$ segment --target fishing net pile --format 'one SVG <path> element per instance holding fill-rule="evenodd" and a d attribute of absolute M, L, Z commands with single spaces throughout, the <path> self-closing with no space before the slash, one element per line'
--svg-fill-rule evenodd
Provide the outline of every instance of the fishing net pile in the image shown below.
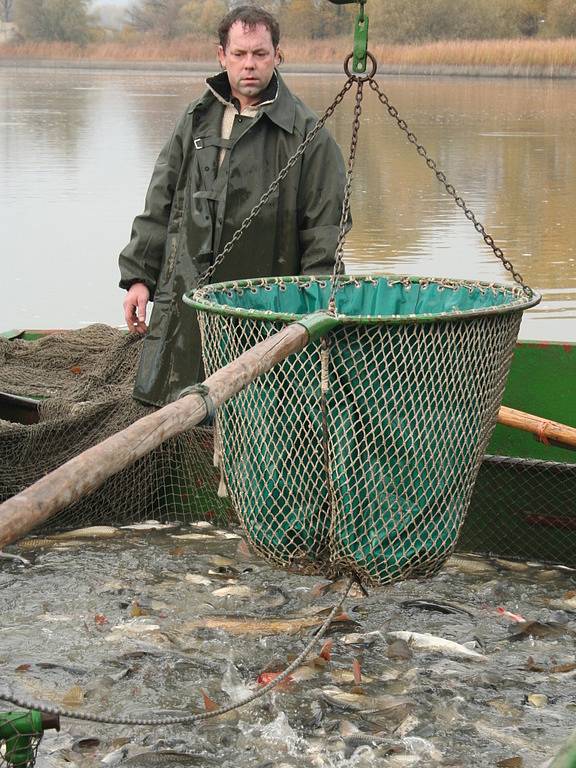
<path fill-rule="evenodd" d="M 378 584 L 435 573 L 453 549 L 471 497 L 478 470 L 498 412 L 523 310 L 538 299 L 529 299 L 522 289 L 472 282 L 389 276 L 338 277 L 336 312 L 340 325 L 321 341 L 315 341 L 268 372 L 219 409 L 217 438 L 229 493 L 251 543 L 260 553 L 282 566 L 298 566 L 328 574 L 355 571 L 367 583 Z M 262 279 L 207 286 L 187 300 L 200 311 L 205 367 L 210 374 L 286 324 L 328 305 L 332 280 L 303 277 Z"/>
<path fill-rule="evenodd" d="M 57 332 L 32 341 L 0 338 L 0 391 L 27 398 L 38 398 L 38 423 L 24 424 L 0 419 L 0 501 L 4 501 L 76 455 L 154 410 L 132 399 L 132 389 L 143 340 L 106 325 L 92 325 L 79 330 Z M 101 488 L 62 511 L 50 520 L 50 528 L 67 528 L 90 524 L 115 524 L 153 519 L 188 522 L 199 519 L 227 520 L 231 512 L 227 500 L 218 497 L 219 472 L 213 467 L 213 430 L 196 428 L 169 440 L 133 465 L 109 479 Z"/>

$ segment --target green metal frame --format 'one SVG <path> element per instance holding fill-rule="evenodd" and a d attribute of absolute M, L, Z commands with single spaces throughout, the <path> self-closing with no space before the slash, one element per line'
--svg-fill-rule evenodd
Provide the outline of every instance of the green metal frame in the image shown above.
<path fill-rule="evenodd" d="M 471 289 L 475 288 L 484 292 L 491 291 L 494 296 L 505 295 L 513 298 L 506 304 L 496 304 L 490 307 L 470 310 L 419 314 L 391 315 L 352 315 L 338 314 L 338 323 L 345 324 L 378 325 L 384 323 L 394 324 L 421 323 L 430 323 L 440 320 L 461 319 L 526 310 L 537 304 L 541 297 L 534 292 L 529 298 L 521 288 L 486 282 L 412 276 L 376 274 L 377 275 L 343 275 L 338 277 L 339 288 L 351 285 L 386 280 L 391 285 L 398 283 L 414 285 L 436 286 L 444 290 L 464 288 Z M 305 287 L 315 282 L 328 284 L 332 277 L 326 276 L 287 276 L 223 282 L 210 285 L 200 289 L 186 293 L 183 297 L 184 303 L 197 310 L 223 315 L 239 317 L 245 319 L 287 323 L 301 321 L 307 315 L 282 312 L 234 307 L 218 303 L 210 298 L 214 293 L 235 292 L 264 289 L 269 286 L 290 285 Z"/>

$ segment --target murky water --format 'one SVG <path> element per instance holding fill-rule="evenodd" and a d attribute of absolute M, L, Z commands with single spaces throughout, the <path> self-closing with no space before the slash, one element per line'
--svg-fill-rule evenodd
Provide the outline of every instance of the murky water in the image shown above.
<path fill-rule="evenodd" d="M 6 69 L 0 69 L 0 220 L 3 293 L 0 327 L 71 327 L 98 321 L 120 325 L 122 292 L 117 288 L 117 254 L 129 237 L 131 220 L 140 211 L 155 157 L 185 105 L 203 90 L 203 76 L 191 73 Z M 521 334 L 524 338 L 576 340 L 576 247 L 572 231 L 576 204 L 576 81 L 383 77 L 380 83 L 402 115 L 530 285 L 544 293 L 544 303 L 527 314 Z M 346 252 L 349 270 L 422 274 L 502 280 L 508 276 L 459 209 L 450 200 L 371 92 L 366 93 L 353 200 L 355 223 Z M 320 113 L 344 81 L 341 76 L 286 75 L 290 86 Z M 353 100 L 349 97 L 330 125 L 344 151 L 348 151 Z"/>
<path fill-rule="evenodd" d="M 223 719 L 197 726 L 146 727 L 108 726 L 64 720 L 61 733 L 47 732 L 39 750 L 38 768 L 74 766 L 177 766 L 355 768 L 371 766 L 508 766 L 541 768 L 576 726 L 574 639 L 576 635 L 576 573 L 567 570 L 458 557 L 432 580 L 407 582 L 373 591 L 367 598 L 357 591 L 344 604 L 350 620 L 335 623 L 329 633 L 330 643 L 281 689 Z M 220 706 L 243 697 L 299 653 L 340 592 L 319 578 L 286 573 L 249 554 L 240 538 L 224 538 L 208 527 L 157 532 L 123 531 L 117 538 L 55 545 L 22 551 L 34 564 L 25 568 L 0 560 L 0 679 L 20 696 L 40 698 L 64 707 L 98 714 L 155 717 L 203 710 L 203 692 Z M 396 630 L 430 634 L 461 644 L 456 650 L 420 650 L 417 637 L 412 643 L 393 642 Z M 192 531 L 200 538 L 172 538 Z M 472 650 L 481 657 L 464 658 Z"/>

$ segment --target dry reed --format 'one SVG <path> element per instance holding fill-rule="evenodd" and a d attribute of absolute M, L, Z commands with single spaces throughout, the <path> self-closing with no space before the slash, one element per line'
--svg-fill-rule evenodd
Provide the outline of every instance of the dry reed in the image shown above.
<path fill-rule="evenodd" d="M 413 69 L 432 72 L 447 70 L 469 73 L 498 70 L 500 74 L 515 74 L 576 75 L 576 38 L 560 38 L 554 39 L 463 41 L 447 41 L 416 45 L 372 45 L 371 49 L 378 61 L 381 69 L 389 68 L 409 71 Z M 130 42 L 98 42 L 81 47 L 70 43 L 50 43 L 34 42 L 5 44 L 0 46 L 0 59 L 34 59 L 127 62 L 215 62 L 216 45 L 213 40 L 184 37 L 169 41 L 151 38 Z M 350 39 L 340 39 L 287 41 L 283 49 L 287 64 L 314 65 L 338 65 L 350 48 Z"/>

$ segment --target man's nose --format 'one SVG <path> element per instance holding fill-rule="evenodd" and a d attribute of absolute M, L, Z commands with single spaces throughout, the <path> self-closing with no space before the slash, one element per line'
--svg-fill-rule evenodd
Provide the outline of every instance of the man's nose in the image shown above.
<path fill-rule="evenodd" d="M 247 54 L 245 61 L 245 68 L 251 69 L 254 68 L 255 60 L 254 56 L 250 54 Z"/>

